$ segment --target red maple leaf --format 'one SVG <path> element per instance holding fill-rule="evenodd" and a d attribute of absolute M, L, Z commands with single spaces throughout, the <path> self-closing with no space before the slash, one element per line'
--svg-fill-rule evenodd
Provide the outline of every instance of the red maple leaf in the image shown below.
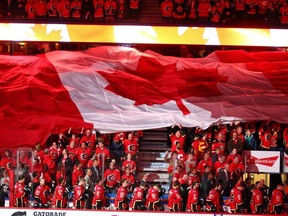
<path fill-rule="evenodd" d="M 222 95 L 217 87 L 217 83 L 222 83 L 227 81 L 227 77 L 220 76 L 216 68 L 194 67 L 196 68 L 191 67 L 178 70 L 176 64 L 172 63 L 164 66 L 156 59 L 149 57 L 142 56 L 139 60 L 136 70 L 130 71 L 125 71 L 117 70 L 113 73 L 107 73 L 103 71 L 98 71 L 110 84 L 106 86 L 106 89 L 125 98 L 135 101 L 135 105 L 140 105 L 144 104 L 148 105 L 163 104 L 171 100 L 175 101 L 177 105 L 184 115 L 191 113 L 185 106 L 181 100 L 190 97 L 209 97 Z"/>

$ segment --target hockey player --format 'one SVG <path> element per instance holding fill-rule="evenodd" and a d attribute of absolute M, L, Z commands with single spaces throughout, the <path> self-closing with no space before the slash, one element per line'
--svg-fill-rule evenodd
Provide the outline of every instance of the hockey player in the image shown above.
<path fill-rule="evenodd" d="M 133 210 L 144 210 L 145 208 L 145 192 L 148 188 L 148 184 L 141 181 L 140 186 L 136 187 L 133 191 L 133 195 L 132 199 L 130 203 L 130 208 Z"/>
<path fill-rule="evenodd" d="M 192 185 L 191 189 L 189 190 L 188 195 L 187 206 L 186 204 L 187 211 L 192 212 L 198 212 L 200 208 L 199 207 L 198 201 L 199 199 L 199 183 L 197 182 L 193 182 Z"/>

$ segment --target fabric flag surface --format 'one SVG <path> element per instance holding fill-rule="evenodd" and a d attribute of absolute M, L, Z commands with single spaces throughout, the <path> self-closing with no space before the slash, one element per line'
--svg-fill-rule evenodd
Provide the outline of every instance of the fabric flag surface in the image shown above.
<path fill-rule="evenodd" d="M 196 59 L 164 56 L 151 52 L 142 53 L 133 48 L 121 47 L 98 47 L 84 51 L 56 51 L 37 56 L 1 56 L 0 61 L 0 127 L 1 143 L 3 147 L 10 147 L 31 146 L 38 142 L 43 143 L 51 133 L 59 133 L 71 127 L 75 129 L 93 127 L 104 133 L 166 127 L 175 124 L 180 124 L 187 127 L 197 126 L 206 128 L 213 123 L 220 121 L 226 123 L 236 120 L 244 121 L 263 120 L 270 120 L 282 123 L 288 123 L 287 109 L 288 105 L 288 52 L 269 52 L 249 53 L 242 51 L 218 51 L 204 58 Z"/>

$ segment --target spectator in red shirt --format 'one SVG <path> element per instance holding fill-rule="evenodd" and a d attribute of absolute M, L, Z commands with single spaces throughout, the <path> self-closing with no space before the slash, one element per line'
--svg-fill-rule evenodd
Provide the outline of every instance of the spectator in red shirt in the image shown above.
<path fill-rule="evenodd" d="M 200 160 L 197 166 L 197 171 L 202 174 L 204 173 L 204 169 L 206 165 L 210 165 L 208 166 L 212 167 L 212 160 L 210 156 L 210 154 L 211 153 L 208 152 L 204 153 L 204 156 L 202 160 Z"/>
<path fill-rule="evenodd" d="M 79 179 L 84 177 L 85 173 L 84 175 L 84 172 L 82 168 L 82 164 L 81 162 L 77 162 L 72 174 L 72 186 L 76 185 L 77 184 L 78 184 Z"/>
<path fill-rule="evenodd" d="M 241 162 L 241 155 L 237 153 L 237 149 L 235 148 L 233 148 L 232 152 L 229 154 L 226 160 L 226 161 L 228 164 L 232 163 L 235 157 L 238 157 L 240 160 Z"/>
<path fill-rule="evenodd" d="M 95 146 L 95 141 L 97 140 L 97 136 L 95 132 L 95 134 L 92 134 L 92 131 L 89 129 L 88 128 L 85 132 L 84 136 L 80 139 L 79 143 L 82 145 L 83 141 L 86 145 L 86 147 L 87 147 L 92 151 L 94 150 Z"/>
<path fill-rule="evenodd" d="M 115 163 L 111 162 L 109 165 L 109 168 L 106 170 L 105 170 L 104 174 L 105 186 L 109 194 L 114 194 L 116 193 L 116 189 L 119 185 L 121 177 L 120 172 L 119 170 L 115 168 Z"/>
<path fill-rule="evenodd" d="M 5 169 L 8 173 L 10 169 L 11 170 L 15 168 L 13 167 L 16 167 L 16 162 L 15 158 L 12 157 L 12 154 L 10 150 L 8 149 L 7 148 L 4 152 L 4 156 L 2 158 L 0 163 L 0 167 L 5 168 Z"/>
<path fill-rule="evenodd" d="M 77 156 L 77 149 L 75 141 L 71 140 L 73 141 L 70 141 L 70 143 L 67 147 L 68 154 L 74 164 L 74 162 Z"/>
<path fill-rule="evenodd" d="M 133 134 L 131 133 L 129 133 L 127 139 L 123 141 L 124 151 L 126 155 L 129 154 L 130 154 L 134 157 L 132 158 L 136 158 L 136 154 L 138 151 L 138 143 L 136 139 L 133 139 Z"/>
<path fill-rule="evenodd" d="M 121 180 L 127 180 L 127 187 L 126 187 L 128 192 L 132 192 L 133 189 L 135 184 L 135 177 L 131 172 L 130 168 L 126 168 L 125 171 L 126 172 L 122 175 Z"/>
<path fill-rule="evenodd" d="M 177 130 L 174 134 L 173 132 L 168 136 L 170 136 L 171 144 L 171 152 L 173 152 L 176 148 L 177 144 L 180 143 L 182 151 L 183 149 L 184 151 L 186 136 L 186 134 L 181 134 L 181 130 L 180 132 L 181 127 L 179 126 L 178 125 L 179 129 L 180 130 Z M 172 130 L 174 127 L 176 126 L 172 126 Z"/>
<path fill-rule="evenodd" d="M 127 153 L 127 158 L 124 162 L 123 160 L 122 167 L 122 171 L 125 171 L 126 168 L 129 168 L 133 174 L 134 172 L 135 174 L 136 168 L 136 163 L 133 159 L 132 161 L 132 157 L 130 153 L 128 155 Z"/>
<path fill-rule="evenodd" d="M 56 162 L 57 162 L 59 155 L 60 157 L 61 152 L 62 152 L 60 148 L 59 149 L 56 143 L 57 142 L 53 142 L 50 148 L 49 149 L 49 153 L 52 159 Z"/>
<path fill-rule="evenodd" d="M 86 142 L 82 142 L 81 145 L 82 146 L 77 149 L 77 157 L 78 161 L 82 163 L 84 169 L 85 168 L 87 167 L 87 164 L 91 155 L 91 149 L 87 147 Z"/>
<path fill-rule="evenodd" d="M 99 162 L 99 167 L 102 167 L 103 162 L 104 164 L 104 166 L 107 167 L 106 164 L 107 166 L 106 162 L 110 159 L 110 153 L 109 149 L 105 147 L 103 141 L 101 140 L 98 141 L 98 146 L 95 150 L 96 156 Z"/>

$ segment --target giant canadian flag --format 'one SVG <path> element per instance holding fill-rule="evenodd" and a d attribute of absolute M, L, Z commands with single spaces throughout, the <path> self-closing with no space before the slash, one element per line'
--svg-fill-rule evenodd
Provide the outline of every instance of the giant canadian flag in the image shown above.
<path fill-rule="evenodd" d="M 33 145 L 37 142 L 45 142 L 50 133 L 58 133 L 71 127 L 77 129 L 84 127 L 93 127 L 104 133 L 166 127 L 176 123 L 188 127 L 198 126 L 202 128 L 206 128 L 213 123 L 220 121 L 226 123 L 236 120 L 246 121 L 257 120 L 271 120 L 288 124 L 288 53 L 282 52 L 269 52 L 249 53 L 242 51 L 218 51 L 205 58 L 198 59 L 163 56 L 152 52 L 143 53 L 131 48 L 123 47 L 100 47 L 89 50 L 73 52 L 69 51 L 57 51 L 38 56 L 0 56 L 0 128 L 1 146 L 6 147 L 17 147 L 25 145 Z"/>

